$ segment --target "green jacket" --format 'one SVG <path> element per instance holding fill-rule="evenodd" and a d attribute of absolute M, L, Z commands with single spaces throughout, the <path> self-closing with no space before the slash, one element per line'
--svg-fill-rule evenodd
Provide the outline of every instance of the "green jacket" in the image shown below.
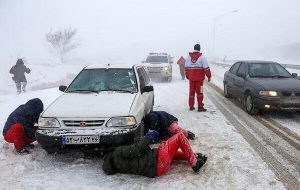
<path fill-rule="evenodd" d="M 148 137 L 144 137 L 138 142 L 132 145 L 122 146 L 118 147 L 112 152 L 104 156 L 104 162 L 102 168 L 106 174 L 111 175 L 117 173 L 127 173 L 141 175 L 152 178 L 157 176 L 157 149 L 151 149 L 148 145 L 152 142 Z"/>

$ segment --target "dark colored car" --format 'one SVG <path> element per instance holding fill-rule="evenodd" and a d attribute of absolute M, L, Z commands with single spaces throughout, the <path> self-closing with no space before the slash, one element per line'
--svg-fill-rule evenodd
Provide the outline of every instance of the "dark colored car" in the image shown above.
<path fill-rule="evenodd" d="M 231 68 L 224 75 L 224 93 L 225 97 L 234 97 L 243 102 L 246 111 L 250 114 L 257 114 L 261 110 L 269 110 L 273 109 L 280 110 L 300 110 L 300 80 L 296 79 L 297 75 L 296 73 L 291 74 L 281 65 L 275 62 L 257 61 L 240 61 L 233 64 Z"/>

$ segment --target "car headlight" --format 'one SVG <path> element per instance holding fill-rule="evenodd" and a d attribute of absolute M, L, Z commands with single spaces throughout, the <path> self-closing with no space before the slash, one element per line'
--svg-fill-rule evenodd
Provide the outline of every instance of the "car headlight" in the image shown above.
<path fill-rule="evenodd" d="M 118 127 L 131 126 L 136 125 L 136 121 L 134 117 L 132 116 L 128 116 L 130 117 L 116 117 L 112 118 L 107 122 L 106 126 L 109 127 Z"/>
<path fill-rule="evenodd" d="M 60 127 L 60 124 L 57 119 L 53 118 L 39 118 L 38 125 L 41 128 L 56 128 Z"/>
<path fill-rule="evenodd" d="M 259 91 L 259 95 L 264 96 L 269 96 L 273 97 L 278 96 L 278 93 L 275 91 Z"/>

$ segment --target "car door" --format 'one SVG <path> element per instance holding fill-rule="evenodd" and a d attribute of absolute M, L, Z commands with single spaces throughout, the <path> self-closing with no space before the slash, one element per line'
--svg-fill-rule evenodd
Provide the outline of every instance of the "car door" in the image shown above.
<path fill-rule="evenodd" d="M 149 92 L 141 92 L 141 97 L 145 105 L 145 114 L 147 114 L 152 108 L 152 106 L 154 99 L 153 91 Z M 142 90 L 145 86 L 149 86 L 151 83 L 150 79 L 147 74 L 143 67 L 139 67 L 137 70 L 138 75 L 140 83 L 140 89 Z"/>
<path fill-rule="evenodd" d="M 242 62 L 239 67 L 237 71 L 234 83 L 234 85 L 236 96 L 239 100 L 242 100 L 244 96 L 244 91 L 246 83 L 246 78 L 247 64 L 243 62 Z"/>
<path fill-rule="evenodd" d="M 225 79 L 225 83 L 227 84 L 227 88 L 228 92 L 234 96 L 236 96 L 235 87 L 234 88 L 234 83 L 236 79 L 236 73 L 241 63 L 239 62 L 236 63 L 231 67 L 227 73 L 227 74 L 224 79 Z"/>

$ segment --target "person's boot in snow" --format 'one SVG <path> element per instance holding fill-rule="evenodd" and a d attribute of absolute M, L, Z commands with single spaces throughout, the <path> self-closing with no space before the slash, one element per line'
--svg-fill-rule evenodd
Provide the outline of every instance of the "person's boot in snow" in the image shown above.
<path fill-rule="evenodd" d="M 205 163 L 207 160 L 207 155 L 205 155 L 201 153 L 196 153 L 197 157 L 197 159 L 200 159 L 204 161 Z"/>
<path fill-rule="evenodd" d="M 198 110 L 198 112 L 206 112 L 208 110 L 203 107 L 199 107 Z"/>
<path fill-rule="evenodd" d="M 33 149 L 34 148 L 34 144 L 27 144 L 26 143 L 25 148 Z"/>
<path fill-rule="evenodd" d="M 31 153 L 29 150 L 24 147 L 22 150 L 18 151 L 19 152 L 17 153 L 22 155 Z"/>
<path fill-rule="evenodd" d="M 203 157 L 202 158 L 197 158 L 197 161 L 195 166 L 193 167 L 192 168 L 195 173 L 198 173 L 201 167 L 206 163 L 207 157 Z M 198 157 L 199 155 L 198 154 L 200 153 L 197 153 Z M 201 159 L 203 158 L 203 160 Z"/>
<path fill-rule="evenodd" d="M 190 111 L 194 110 L 195 108 L 194 107 L 190 107 Z"/>
<path fill-rule="evenodd" d="M 195 134 L 190 131 L 186 131 L 188 132 L 188 139 L 193 140 L 195 139 Z"/>

